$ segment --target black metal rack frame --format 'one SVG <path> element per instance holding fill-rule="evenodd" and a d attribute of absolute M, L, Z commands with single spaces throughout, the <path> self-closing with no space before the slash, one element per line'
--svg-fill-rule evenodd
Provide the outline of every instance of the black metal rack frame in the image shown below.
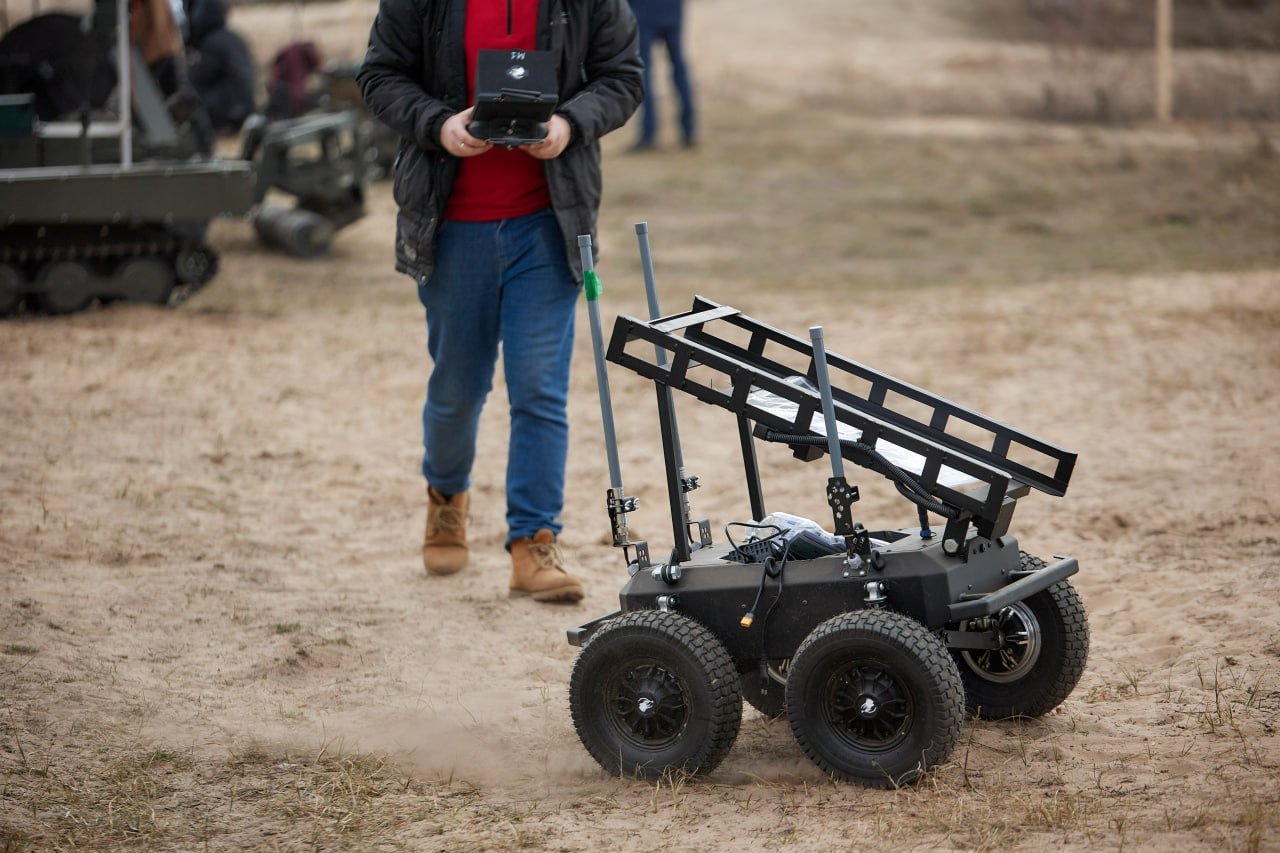
<path fill-rule="evenodd" d="M 821 416 L 822 398 L 813 386 L 816 375 L 813 344 L 698 295 L 689 311 L 647 321 L 627 316 L 617 317 L 607 353 L 608 360 L 655 382 L 676 548 L 675 562 L 687 561 L 690 551 L 690 519 L 684 517 L 677 433 L 670 388 L 736 414 L 753 517 L 765 517 L 764 501 L 752 438 L 821 437 L 812 427 L 815 415 Z M 1065 493 L 1077 458 L 1074 453 L 850 359 L 827 352 L 837 421 L 860 432 L 859 444 L 875 448 L 883 442 L 921 455 L 924 468 L 912 478 L 957 516 L 948 521 L 945 536 L 963 542 L 971 519 L 981 536 L 993 539 L 1006 533 L 1016 499 L 1035 489 L 1058 497 Z M 756 390 L 768 392 L 796 406 L 794 417 L 786 418 L 752 398 Z M 846 443 L 842 444 L 842 457 L 887 476 L 880 463 Z M 938 482 L 944 466 L 973 478 L 974 488 L 957 488 Z M 826 451 L 820 447 L 792 444 L 798 458 L 819 459 Z M 654 346 L 669 353 L 669 364 L 659 365 Z M 811 384 L 807 388 L 785 381 L 800 375 Z M 695 368 L 708 368 L 711 378 L 704 378 Z M 722 388 L 713 384 L 716 375 L 725 380 Z"/>

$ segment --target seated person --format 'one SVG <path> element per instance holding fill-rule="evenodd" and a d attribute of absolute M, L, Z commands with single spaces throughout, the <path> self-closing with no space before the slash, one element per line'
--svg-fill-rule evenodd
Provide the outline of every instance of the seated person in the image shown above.
<path fill-rule="evenodd" d="M 189 75 L 191 82 L 204 104 L 214 127 L 218 132 L 234 134 L 239 131 L 245 120 L 254 111 L 255 75 L 253 59 L 247 45 L 241 36 L 226 27 L 226 9 L 223 0 L 197 0 L 191 12 L 189 23 L 190 32 L 189 43 L 191 59 Z"/>

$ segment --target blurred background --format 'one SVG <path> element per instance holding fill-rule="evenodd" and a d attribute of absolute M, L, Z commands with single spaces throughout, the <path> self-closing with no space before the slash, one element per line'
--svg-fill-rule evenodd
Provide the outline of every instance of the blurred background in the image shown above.
<path fill-rule="evenodd" d="M 659 145 L 654 157 L 609 157 L 603 227 L 629 243 L 629 222 L 650 217 L 667 243 L 665 258 L 692 280 L 713 272 L 781 285 L 804 263 L 803 279 L 853 286 L 904 285 L 943 281 L 1016 281 L 1098 270 L 1235 269 L 1274 264 L 1280 251 L 1277 136 L 1280 119 L 1280 2 L 1269 0 L 935 0 L 914 3 L 814 1 L 784 9 L 761 0 L 688 0 L 684 39 L 700 112 L 699 149 L 678 151 L 676 109 L 665 53 L 655 48 L 653 77 L 661 114 Z M 352 78 L 377 7 L 371 0 L 330 3 L 235 2 L 225 9 L 225 25 L 247 48 L 253 106 L 277 120 L 360 108 Z M 359 169 L 341 176 L 362 197 L 350 204 L 301 199 L 295 205 L 328 217 L 329 230 L 292 254 L 324 254 L 333 234 L 365 213 L 362 187 L 369 183 L 368 211 L 383 226 L 369 229 L 360 256 L 389 263 L 391 233 L 385 183 L 397 140 L 364 115 Z M 3 0 L 0 31 L 11 30 L 35 14 L 88 11 L 88 5 L 45 0 Z M 256 250 L 235 220 L 215 224 L 213 245 L 240 253 Z M 233 157 L 244 149 L 240 115 L 217 123 L 219 153 Z M 297 187 L 262 178 L 246 210 Z M 222 0 L 159 0 L 191 19 Z M 624 153 L 636 136 L 636 122 L 605 141 L 610 155 Z M 186 63 L 198 75 L 203 55 L 186 22 Z M 744 239 L 757 248 L 747 259 L 737 250 Z"/>
<path fill-rule="evenodd" d="M 608 542 L 605 460 L 584 305 L 574 353 L 564 551 L 589 588 L 583 606 L 552 611 L 507 599 L 502 485 L 508 450 L 501 376 L 483 416 L 472 503 L 473 568 L 447 581 L 422 572 L 421 407 L 429 364 L 415 285 L 393 270 L 392 140 L 361 110 L 351 82 L 377 9 L 375 1 L 232 3 L 209 32 L 200 5 L 139 0 L 138 9 L 189 17 L 185 35 L 153 28 L 127 121 L 109 62 L 83 44 L 90 3 L 0 0 L 0 320 L 0 849 L 107 848 L 145 844 L 168 848 L 649 849 L 655 838 L 691 849 L 1274 848 L 1280 833 L 1280 501 L 1280 0 L 685 0 L 685 49 L 701 115 L 696 146 L 682 145 L 666 54 L 653 54 L 661 123 L 654 147 L 637 153 L 638 121 L 606 137 L 599 256 L 603 315 L 647 315 L 633 224 L 649 222 L 662 307 L 675 314 L 698 292 L 794 334 L 821 322 L 830 349 L 1080 453 L 1068 495 L 1020 501 L 1013 531 L 1029 553 L 1076 555 L 1093 633 L 1088 670 L 1061 710 L 1039 720 L 970 725 L 955 758 L 918 788 L 879 792 L 834 785 L 804 760 L 788 728 L 749 714 L 735 750 L 712 779 L 650 786 L 603 778 L 577 742 L 567 711 L 568 627 L 614 609 L 626 568 Z M 664 554 L 671 537 L 651 384 L 611 369 L 626 492 L 642 499 L 632 528 Z M 703 484 L 690 498 L 716 534 L 747 511 L 732 427 L 714 408 L 678 400 L 686 460 Z M 775 446 L 760 449 L 769 506 L 829 523 L 824 471 Z M 914 523 L 914 515 L 882 479 L 865 477 L 857 514 L 873 528 Z M 19 28 L 47 14 L 64 14 L 40 39 Z M 134 167 L 121 173 L 123 128 L 131 130 Z M 219 91 L 263 114 L 217 108 Z M 192 85 L 169 76 L 179 54 Z"/>

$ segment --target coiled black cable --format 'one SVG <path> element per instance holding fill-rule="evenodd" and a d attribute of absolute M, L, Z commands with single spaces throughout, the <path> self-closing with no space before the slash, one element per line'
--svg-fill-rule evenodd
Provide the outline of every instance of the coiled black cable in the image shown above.
<path fill-rule="evenodd" d="M 740 623 L 743 628 L 748 628 L 754 623 L 754 616 L 763 596 L 767 580 L 772 577 L 778 579 L 778 591 L 765 614 L 760 630 L 761 644 L 761 657 L 763 661 L 767 646 L 766 640 L 769 620 L 782 595 L 784 580 L 784 571 L 789 558 L 790 542 L 779 525 L 754 524 L 745 522 L 730 522 L 725 525 L 725 536 L 733 550 L 739 550 L 729 531 L 732 526 L 758 530 L 762 529 L 775 531 L 755 542 L 771 542 L 776 539 L 781 540 L 781 553 L 777 555 L 771 554 L 763 561 L 764 565 L 755 599 Z"/>

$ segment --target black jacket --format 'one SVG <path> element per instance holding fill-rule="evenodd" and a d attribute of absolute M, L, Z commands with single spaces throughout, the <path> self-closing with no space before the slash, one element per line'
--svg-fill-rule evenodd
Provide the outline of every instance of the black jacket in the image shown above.
<path fill-rule="evenodd" d="M 364 100 L 374 114 L 402 136 L 392 192 L 398 205 L 395 268 L 424 283 L 432 271 L 437 231 L 457 170 L 457 159 L 443 150 L 438 139 L 445 119 L 469 106 L 464 46 L 465 0 L 380 0 L 365 59 L 357 77 Z M 594 234 L 602 187 L 599 138 L 624 124 L 641 101 L 643 88 L 636 24 L 625 0 L 540 0 L 536 46 L 559 55 L 560 102 L 557 110 L 572 126 L 571 142 L 560 156 L 544 163 L 553 207 L 565 241 L 569 263 L 580 281 L 581 273 L 577 235 Z"/>
<path fill-rule="evenodd" d="M 223 0 L 198 0 L 190 13 L 188 42 L 191 62 L 187 76 L 203 102 L 216 129 L 238 131 L 255 107 L 254 63 L 248 46 L 238 34 L 226 27 L 226 10 Z"/>

